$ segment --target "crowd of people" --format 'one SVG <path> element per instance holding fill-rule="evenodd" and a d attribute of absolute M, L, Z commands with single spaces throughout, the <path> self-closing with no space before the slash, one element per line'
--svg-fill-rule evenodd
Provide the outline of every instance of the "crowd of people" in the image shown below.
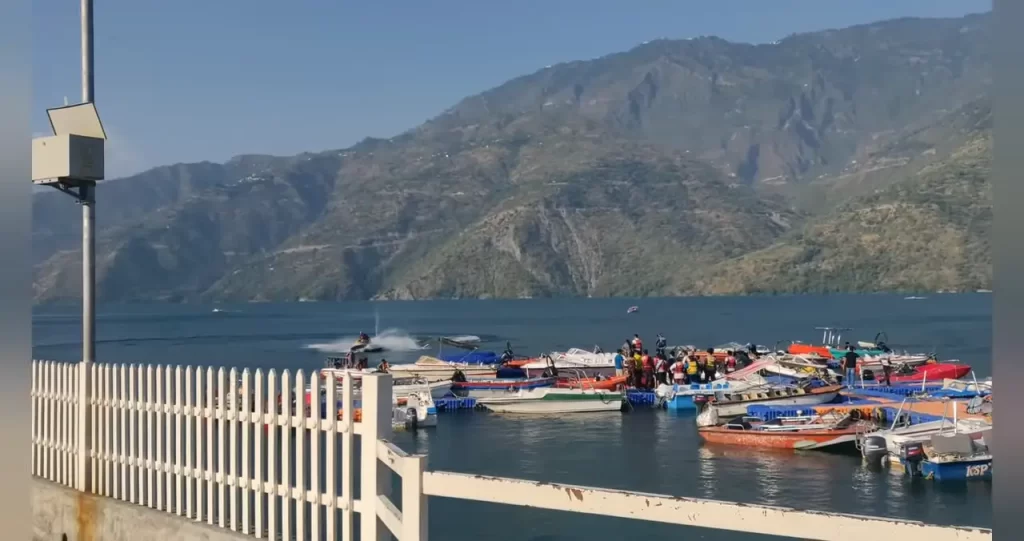
<path fill-rule="evenodd" d="M 750 346 L 747 350 L 727 351 L 720 359 L 711 347 L 700 353 L 693 347 L 679 347 L 667 352 L 667 342 L 664 336 L 659 333 L 656 339 L 654 356 L 644 347 L 643 342 L 638 334 L 625 342 L 615 356 L 616 374 L 627 376 L 627 383 L 634 388 L 651 390 L 662 384 L 686 384 L 711 382 L 744 367 L 748 366 L 758 358 L 755 346 Z"/>

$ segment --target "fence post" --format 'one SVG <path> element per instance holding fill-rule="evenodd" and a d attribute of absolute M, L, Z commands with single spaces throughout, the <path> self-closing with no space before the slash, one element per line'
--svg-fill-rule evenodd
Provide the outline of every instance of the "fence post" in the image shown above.
<path fill-rule="evenodd" d="M 361 528 L 361 538 L 368 541 L 385 541 L 391 538 L 390 533 L 378 518 L 378 496 L 390 494 L 390 472 L 381 464 L 377 455 L 378 442 L 382 439 L 390 439 L 392 434 L 392 382 L 390 374 L 365 374 L 362 378 L 361 415 L 361 493 L 360 498 L 362 505 L 360 520 Z"/>
<path fill-rule="evenodd" d="M 78 372 L 76 424 L 76 478 L 74 488 L 82 492 L 89 492 L 90 488 L 88 481 L 90 477 L 89 464 L 89 455 L 91 447 L 91 443 L 88 438 L 91 428 L 89 414 L 90 408 L 89 401 L 90 375 L 93 362 L 83 360 L 78 363 L 77 368 Z"/>
<path fill-rule="evenodd" d="M 402 541 L 428 541 L 428 498 L 423 490 L 423 475 L 425 468 L 426 457 L 422 455 L 415 455 L 405 458 L 402 462 Z"/>

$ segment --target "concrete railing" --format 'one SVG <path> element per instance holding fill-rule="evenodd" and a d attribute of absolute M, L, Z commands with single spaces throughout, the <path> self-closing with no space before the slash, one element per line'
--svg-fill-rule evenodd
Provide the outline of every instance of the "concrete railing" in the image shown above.
<path fill-rule="evenodd" d="M 971 541 L 991 539 L 991 530 L 932 526 L 920 523 L 797 510 L 454 473 L 425 471 L 426 456 L 409 454 L 391 444 L 393 405 L 391 375 L 361 374 L 361 390 L 353 389 L 353 378 L 328 375 L 268 371 L 137 365 L 80 364 L 34 361 L 32 367 L 32 475 L 81 491 L 136 504 L 254 537 L 276 540 L 354 539 L 357 512 L 361 539 L 421 541 L 428 538 L 428 496 L 434 496 L 638 519 L 734 531 L 825 540 L 853 540 L 873 536 L 886 538 Z M 401 479 L 401 508 L 391 499 L 390 469 Z M 360 497 L 356 499 L 355 482 L 358 471 Z"/>

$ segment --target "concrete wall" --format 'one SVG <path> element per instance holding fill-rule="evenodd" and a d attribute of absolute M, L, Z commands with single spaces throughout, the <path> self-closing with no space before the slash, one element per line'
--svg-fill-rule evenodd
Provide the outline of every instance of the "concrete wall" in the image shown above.
<path fill-rule="evenodd" d="M 82 493 L 33 477 L 32 487 L 33 527 L 32 541 L 131 541 L 233 541 L 248 540 L 253 538 L 145 507 Z"/>

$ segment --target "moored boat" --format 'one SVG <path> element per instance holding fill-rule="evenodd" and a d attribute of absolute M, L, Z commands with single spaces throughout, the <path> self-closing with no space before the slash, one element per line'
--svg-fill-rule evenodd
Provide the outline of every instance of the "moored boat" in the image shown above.
<path fill-rule="evenodd" d="M 569 376 L 560 376 L 555 384 L 556 388 L 575 389 L 606 390 L 614 390 L 627 384 L 628 377 L 624 375 L 605 378 L 592 378 Z"/>
<path fill-rule="evenodd" d="M 695 411 L 699 408 L 695 397 L 702 397 L 717 392 L 737 392 L 764 385 L 760 382 L 741 381 L 730 381 L 725 379 L 706 383 L 659 385 L 654 391 L 657 398 L 662 400 L 669 411 Z"/>
<path fill-rule="evenodd" d="M 519 366 L 529 377 L 538 376 L 548 372 L 553 365 L 556 370 L 576 370 L 581 372 L 587 377 L 610 376 L 615 374 L 614 353 L 590 352 L 575 347 L 565 352 L 556 352 L 531 362 Z"/>
<path fill-rule="evenodd" d="M 749 405 L 799 406 L 821 405 L 834 401 L 844 387 L 840 385 L 826 385 L 821 387 L 811 388 L 804 386 L 789 387 L 775 386 L 764 388 L 757 388 L 736 392 L 717 392 L 709 398 L 707 403 L 704 407 L 709 416 L 716 416 L 715 421 L 722 417 L 732 417 L 745 414 Z M 698 417 L 698 423 L 705 425 L 714 425 L 718 422 L 708 422 L 706 417 Z"/>
<path fill-rule="evenodd" d="M 907 475 L 936 481 L 959 482 L 981 480 L 988 481 L 992 480 L 992 470 L 993 458 L 987 447 L 965 434 L 934 434 L 927 443 L 916 442 L 903 446 L 892 464 L 902 469 Z"/>
<path fill-rule="evenodd" d="M 539 378 L 528 378 L 506 379 L 497 378 L 491 379 L 477 379 L 455 382 L 451 386 L 452 392 L 458 396 L 478 398 L 501 396 L 514 392 L 554 386 L 557 381 L 557 377 L 543 377 Z"/>
<path fill-rule="evenodd" d="M 859 412 L 854 411 L 843 416 L 833 414 L 810 417 L 782 417 L 766 422 L 745 415 L 719 426 L 698 427 L 698 433 L 705 442 L 713 443 L 783 449 L 808 450 L 852 451 L 856 449 L 857 434 L 873 429 L 873 425 L 860 419 Z"/>
<path fill-rule="evenodd" d="M 546 388 L 519 391 L 505 396 L 478 399 L 478 404 L 496 413 L 545 414 L 616 412 L 621 411 L 624 395 L 620 392 L 601 390 Z"/>
<path fill-rule="evenodd" d="M 456 371 L 460 371 L 468 378 L 495 378 L 497 373 L 497 367 L 493 365 L 486 365 L 450 362 L 428 356 L 421 356 L 415 363 L 407 364 L 397 364 L 390 367 L 389 371 L 397 377 L 421 377 L 430 381 L 445 380 L 451 379 Z"/>
<path fill-rule="evenodd" d="M 893 371 L 890 375 L 890 382 L 897 383 L 931 381 L 940 382 L 946 379 L 959 379 L 970 373 L 971 369 L 970 365 L 958 363 L 940 363 L 936 362 L 922 364 L 913 367 L 907 366 Z M 875 371 L 874 376 L 877 381 L 884 381 L 884 375 Z"/>

